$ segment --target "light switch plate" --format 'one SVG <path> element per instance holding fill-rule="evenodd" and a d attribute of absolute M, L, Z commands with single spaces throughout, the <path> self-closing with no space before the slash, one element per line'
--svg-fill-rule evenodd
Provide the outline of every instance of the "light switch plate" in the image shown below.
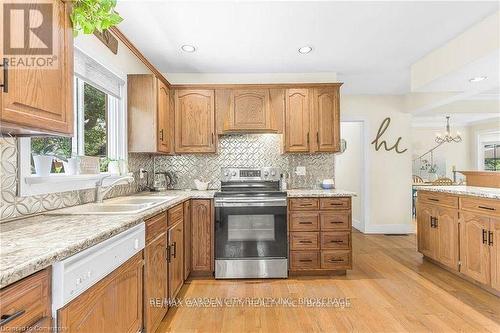
<path fill-rule="evenodd" d="M 306 167 L 301 166 L 297 166 L 295 171 L 296 175 L 303 176 L 307 175 L 306 174 Z"/>

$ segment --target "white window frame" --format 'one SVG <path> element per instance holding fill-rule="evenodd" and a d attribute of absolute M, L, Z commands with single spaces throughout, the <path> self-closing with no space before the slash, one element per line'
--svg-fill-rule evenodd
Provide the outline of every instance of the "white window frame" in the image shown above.
<path fill-rule="evenodd" d="M 484 158 L 484 145 L 499 143 L 500 141 L 500 131 L 494 131 L 488 130 L 486 131 L 480 131 L 476 133 L 476 162 L 477 170 L 485 171 Z"/>
<path fill-rule="evenodd" d="M 94 188 L 97 181 L 109 175 L 108 173 L 92 174 L 67 175 L 63 174 L 54 174 L 44 177 L 31 174 L 31 138 L 23 137 L 18 140 L 18 196 L 29 196 Z M 108 133 L 107 142 L 107 157 L 112 159 L 123 160 L 127 160 L 127 117 L 125 101 L 126 97 L 126 87 L 123 83 L 120 88 L 120 98 L 111 95 L 107 93 L 107 129 Z M 74 155 L 82 156 L 84 152 L 83 135 L 83 126 L 78 126 L 79 119 L 83 119 L 83 86 L 86 81 L 84 79 L 75 76 L 74 81 L 74 108 L 75 112 L 74 123 L 74 128 L 76 136 L 72 137 L 72 151 Z M 105 178 L 104 185 L 113 181 L 120 176 L 113 176 Z M 86 82 L 90 84 L 95 87 L 92 83 Z"/>

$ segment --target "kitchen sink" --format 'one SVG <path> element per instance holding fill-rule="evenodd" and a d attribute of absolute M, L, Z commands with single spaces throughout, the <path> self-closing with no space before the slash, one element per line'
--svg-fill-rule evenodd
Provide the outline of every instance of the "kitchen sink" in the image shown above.
<path fill-rule="evenodd" d="M 54 215 L 102 215 L 125 214 L 137 214 L 156 206 L 163 204 L 176 198 L 175 196 L 157 196 L 153 197 L 141 196 L 128 196 L 126 197 L 122 197 L 106 200 L 102 203 L 93 203 L 71 207 L 48 212 L 45 214 Z"/>

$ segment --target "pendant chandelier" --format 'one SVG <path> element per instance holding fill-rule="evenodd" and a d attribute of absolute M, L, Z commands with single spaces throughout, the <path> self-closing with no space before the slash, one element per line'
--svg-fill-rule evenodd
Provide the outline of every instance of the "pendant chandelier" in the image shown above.
<path fill-rule="evenodd" d="M 435 142 L 439 144 L 448 143 L 454 142 L 457 143 L 462 141 L 462 139 L 459 132 L 458 133 L 457 131 L 455 136 L 453 136 L 450 130 L 450 126 L 449 122 L 450 116 L 446 116 L 446 131 L 443 136 L 439 133 L 436 134 Z"/>

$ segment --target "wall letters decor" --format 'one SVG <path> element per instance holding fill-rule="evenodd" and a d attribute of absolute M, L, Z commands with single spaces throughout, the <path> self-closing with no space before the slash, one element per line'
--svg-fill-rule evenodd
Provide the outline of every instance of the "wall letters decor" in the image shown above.
<path fill-rule="evenodd" d="M 375 150 L 378 152 L 383 145 L 386 151 L 390 151 L 394 149 L 396 153 L 401 154 L 407 151 L 409 149 L 406 149 L 400 150 L 399 146 L 400 142 L 402 139 L 402 137 L 399 137 L 396 141 L 396 142 L 392 147 L 388 148 L 387 142 L 385 140 L 381 140 L 382 137 L 385 132 L 389 126 L 391 121 L 392 120 L 388 117 L 384 119 L 379 128 L 376 137 L 376 138 L 370 143 L 375 145 Z"/>

